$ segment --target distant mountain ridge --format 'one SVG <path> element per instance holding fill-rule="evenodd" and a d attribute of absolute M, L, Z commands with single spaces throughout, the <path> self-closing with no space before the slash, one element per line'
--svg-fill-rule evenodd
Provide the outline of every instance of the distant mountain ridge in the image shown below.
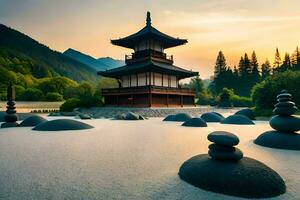
<path fill-rule="evenodd" d="M 8 27 L 0 23 L 0 57 L 5 60 L 13 59 L 17 59 L 21 61 L 25 60 L 29 62 L 31 66 L 26 68 L 27 72 L 25 73 L 30 73 L 36 77 L 41 78 L 53 75 L 58 75 L 65 76 L 74 80 L 78 81 L 87 80 L 94 81 L 98 78 L 95 70 L 91 69 L 82 63 L 68 57 L 57 51 L 51 49 L 28 36 L 18 31 Z M 21 67 L 19 71 L 15 71 L 15 68 L 8 69 L 16 72 L 20 72 Z"/>
<path fill-rule="evenodd" d="M 70 48 L 63 52 L 63 54 L 88 66 L 92 69 L 96 70 L 97 71 L 103 71 L 105 70 L 114 68 L 119 67 L 125 64 L 126 63 L 122 60 L 117 60 L 110 57 L 106 57 L 100 58 L 97 59 L 89 55 L 83 53 L 74 49 Z"/>

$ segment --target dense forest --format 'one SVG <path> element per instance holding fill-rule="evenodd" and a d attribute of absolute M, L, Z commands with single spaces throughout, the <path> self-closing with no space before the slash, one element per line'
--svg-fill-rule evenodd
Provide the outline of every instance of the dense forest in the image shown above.
<path fill-rule="evenodd" d="M 276 95 L 283 89 L 287 89 L 293 96 L 296 104 L 300 105 L 300 93 L 299 89 L 300 81 L 300 52 L 298 46 L 290 57 L 287 52 L 282 60 L 279 52 L 278 47 L 275 52 L 273 66 L 268 59 L 264 63 L 259 65 L 255 51 L 253 51 L 250 58 L 246 52 L 241 58 L 237 67 L 235 66 L 232 68 L 227 65 L 225 56 L 222 51 L 219 52 L 216 61 L 214 75 L 210 84 L 206 89 L 202 81 L 199 77 L 197 77 L 192 79 L 189 84 L 186 84 L 185 87 L 189 87 L 197 91 L 196 92 L 198 101 L 197 103 L 203 105 L 220 105 L 223 96 L 228 96 L 232 106 L 254 106 L 258 109 L 267 109 L 270 115 L 276 99 Z"/>
<path fill-rule="evenodd" d="M 29 100 L 33 101 L 38 100 L 58 101 L 67 98 L 65 89 L 79 86 L 83 81 L 83 85 L 90 84 L 96 86 L 99 78 L 96 74 L 96 71 L 85 65 L 71 58 L 51 49 L 44 45 L 27 36 L 22 33 L 0 24 L 0 72 L 1 76 L 0 83 L 0 99 L 5 100 L 6 87 L 11 80 L 16 87 L 17 93 L 17 100 Z"/>

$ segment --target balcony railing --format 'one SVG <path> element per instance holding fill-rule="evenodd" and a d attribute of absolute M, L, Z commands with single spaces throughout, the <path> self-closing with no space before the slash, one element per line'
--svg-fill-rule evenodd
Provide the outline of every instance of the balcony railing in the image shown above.
<path fill-rule="evenodd" d="M 149 59 L 151 59 L 150 58 L 154 60 L 171 64 L 173 64 L 173 55 L 166 55 L 165 53 L 159 52 L 152 50 L 146 50 L 148 51 L 144 51 L 136 52 L 130 55 L 125 55 L 125 62 L 128 64 L 144 60 Z"/>
<path fill-rule="evenodd" d="M 102 89 L 102 93 L 103 95 L 107 95 L 112 94 L 110 95 L 117 94 L 129 94 L 148 93 L 154 93 L 173 94 L 191 95 L 195 95 L 195 93 L 193 90 L 186 88 L 174 88 L 170 87 L 154 86 L 150 85 L 152 86 L 142 86 L 132 87 L 120 88 L 116 88 Z"/>

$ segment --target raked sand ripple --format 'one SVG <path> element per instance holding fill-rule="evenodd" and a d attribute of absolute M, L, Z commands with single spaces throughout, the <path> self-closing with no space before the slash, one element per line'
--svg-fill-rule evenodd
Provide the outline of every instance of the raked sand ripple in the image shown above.
<path fill-rule="evenodd" d="M 267 122 L 256 122 L 256 126 L 240 125 L 224 125 L 216 123 L 208 123 L 208 127 L 183 127 L 177 122 L 162 122 L 162 118 L 153 118 L 148 120 L 134 121 L 121 121 L 102 119 L 83 121 L 95 127 L 94 129 L 77 131 L 47 132 L 33 131 L 29 128 L 16 128 L 0 129 L 0 199 L 58 199 L 162 199 L 239 199 L 232 197 L 205 191 L 192 186 L 179 179 L 178 174 L 179 168 L 184 161 L 197 154 L 207 153 L 209 142 L 206 138 L 210 132 L 220 130 L 232 132 L 239 136 L 240 144 L 236 147 L 241 148 L 245 156 L 254 158 L 264 163 L 278 172 L 285 181 L 287 186 L 287 192 L 283 195 L 272 199 L 297 199 L 300 195 L 300 157 L 298 151 L 283 150 L 267 148 L 255 145 L 252 141 L 261 133 L 271 129 Z"/>

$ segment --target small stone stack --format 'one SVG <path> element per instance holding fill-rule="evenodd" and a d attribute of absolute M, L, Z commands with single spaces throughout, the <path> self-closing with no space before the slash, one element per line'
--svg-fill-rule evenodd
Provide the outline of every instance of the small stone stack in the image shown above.
<path fill-rule="evenodd" d="M 273 111 L 276 115 L 270 119 L 269 123 L 271 127 L 276 130 L 267 131 L 258 136 L 254 141 L 255 144 L 272 148 L 286 149 L 291 150 L 300 150 L 300 135 L 296 132 L 300 130 L 300 118 L 292 115 L 298 110 L 295 104 L 292 100 L 292 95 L 285 90 L 283 90 L 277 97 L 278 102 L 275 106 L 275 109 Z"/>
<path fill-rule="evenodd" d="M 214 143 L 210 144 L 208 153 L 211 158 L 216 160 L 227 161 L 238 161 L 243 158 L 243 154 L 241 150 L 235 147 L 239 142 L 239 138 L 235 135 L 231 133 L 224 131 L 217 131 L 210 133 L 208 136 L 208 140 Z"/>
<path fill-rule="evenodd" d="M 1 128 L 16 127 L 18 126 L 18 123 L 16 122 L 18 119 L 16 112 L 15 108 L 16 110 L 14 99 L 15 101 L 15 89 L 11 82 L 10 82 L 8 87 L 7 90 L 7 108 L 5 118 L 4 116 L 5 121 L 6 122 L 1 125 Z"/>
<path fill-rule="evenodd" d="M 291 101 L 292 99 L 292 95 L 290 94 L 285 90 L 283 90 L 277 97 L 278 104 L 275 104 L 275 109 L 272 111 L 277 115 L 271 118 L 270 123 L 271 127 L 278 131 L 290 133 L 294 133 L 300 129 L 300 122 L 299 118 L 292 116 L 298 109 L 295 104 L 295 103 Z"/>

